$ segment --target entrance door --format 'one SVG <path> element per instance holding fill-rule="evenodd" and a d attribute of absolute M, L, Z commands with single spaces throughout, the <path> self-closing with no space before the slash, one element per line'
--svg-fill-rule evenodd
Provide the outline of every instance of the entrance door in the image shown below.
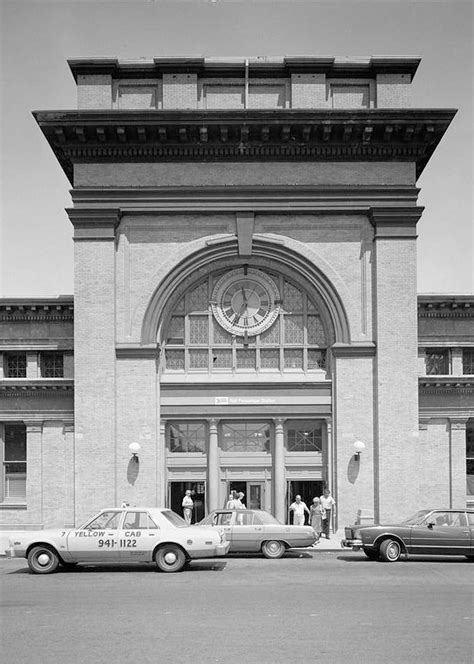
<path fill-rule="evenodd" d="M 171 481 L 168 485 L 168 504 L 171 510 L 172 510 L 183 517 L 182 502 L 186 490 L 190 490 L 192 499 L 194 504 L 193 508 L 192 523 L 196 523 L 202 520 L 205 515 L 205 482 L 186 482 Z"/>
<path fill-rule="evenodd" d="M 244 481 L 233 481 L 228 483 L 228 496 L 234 491 L 244 493 L 244 497 L 243 502 L 248 509 L 263 509 L 264 501 L 264 482 L 247 481 L 243 480 Z"/>
<path fill-rule="evenodd" d="M 288 481 L 287 492 L 287 523 L 293 524 L 293 511 L 290 514 L 289 507 L 294 501 L 296 495 L 300 495 L 303 502 L 305 502 L 308 508 L 309 509 L 314 497 L 321 497 L 325 485 L 325 481 L 305 481 L 307 480 L 300 481 L 296 480 L 294 481 Z M 306 516 L 306 522 L 307 520 L 307 514 Z"/>

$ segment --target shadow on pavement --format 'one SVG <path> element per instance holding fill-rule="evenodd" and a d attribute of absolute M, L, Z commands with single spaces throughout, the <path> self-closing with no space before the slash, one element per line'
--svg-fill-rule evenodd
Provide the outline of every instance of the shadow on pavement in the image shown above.
<path fill-rule="evenodd" d="M 403 557 L 395 564 L 424 563 L 448 563 L 452 564 L 459 563 L 469 563 L 469 561 L 462 556 L 442 556 L 434 557 L 418 555 L 411 555 L 407 558 Z M 336 559 L 344 562 L 361 563 L 370 563 L 389 564 L 379 560 L 370 560 L 365 555 L 361 556 L 339 555 Z M 389 563 L 393 565 L 394 563 Z"/>
<path fill-rule="evenodd" d="M 118 573 L 143 573 L 147 572 L 165 574 L 159 571 L 154 563 L 144 564 L 114 565 L 113 563 L 107 564 L 93 564 L 87 563 L 69 568 L 59 567 L 55 574 L 63 575 L 92 574 L 109 572 Z M 200 561 L 193 561 L 185 566 L 183 572 L 192 571 L 224 571 L 227 562 L 218 562 L 210 560 L 202 560 Z M 30 574 L 29 568 L 25 567 L 6 573 L 10 575 Z M 33 575 L 37 577 L 42 575 Z"/>

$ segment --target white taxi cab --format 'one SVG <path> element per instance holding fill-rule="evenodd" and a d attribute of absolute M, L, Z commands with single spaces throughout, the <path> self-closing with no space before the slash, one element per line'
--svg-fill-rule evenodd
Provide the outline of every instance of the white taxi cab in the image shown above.
<path fill-rule="evenodd" d="M 39 575 L 55 572 L 60 565 L 67 568 L 82 563 L 104 563 L 155 562 L 160 571 L 167 572 L 179 572 L 190 560 L 227 555 L 230 546 L 223 531 L 217 531 L 213 527 L 189 526 L 179 515 L 168 509 L 125 506 L 127 507 L 103 509 L 79 528 L 31 531 L 17 531 L 10 540 L 6 553 L 9 558 L 22 557 L 27 559 L 30 571 Z"/>

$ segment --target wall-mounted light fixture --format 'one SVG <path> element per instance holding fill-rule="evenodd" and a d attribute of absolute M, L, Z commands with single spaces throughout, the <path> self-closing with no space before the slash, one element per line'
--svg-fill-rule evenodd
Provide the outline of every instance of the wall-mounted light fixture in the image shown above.
<path fill-rule="evenodd" d="M 131 442 L 129 446 L 129 450 L 132 455 L 132 460 L 136 463 L 140 462 L 139 461 L 138 454 L 141 448 L 140 444 L 135 442 Z"/>
<path fill-rule="evenodd" d="M 360 455 L 363 450 L 365 450 L 365 444 L 361 441 L 355 441 L 353 445 L 354 451 L 355 449 L 354 455 L 356 459 L 360 459 Z"/>

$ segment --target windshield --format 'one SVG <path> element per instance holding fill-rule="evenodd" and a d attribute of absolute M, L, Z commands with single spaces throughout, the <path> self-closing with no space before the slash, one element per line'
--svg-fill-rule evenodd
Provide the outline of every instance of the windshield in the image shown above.
<path fill-rule="evenodd" d="M 188 527 L 188 525 L 184 519 L 180 516 L 171 510 L 163 510 L 161 513 L 172 525 L 178 528 L 184 527 Z"/>
<path fill-rule="evenodd" d="M 409 518 L 401 522 L 404 525 L 418 525 L 422 523 L 426 517 L 431 511 L 432 510 L 421 510 Z"/>

